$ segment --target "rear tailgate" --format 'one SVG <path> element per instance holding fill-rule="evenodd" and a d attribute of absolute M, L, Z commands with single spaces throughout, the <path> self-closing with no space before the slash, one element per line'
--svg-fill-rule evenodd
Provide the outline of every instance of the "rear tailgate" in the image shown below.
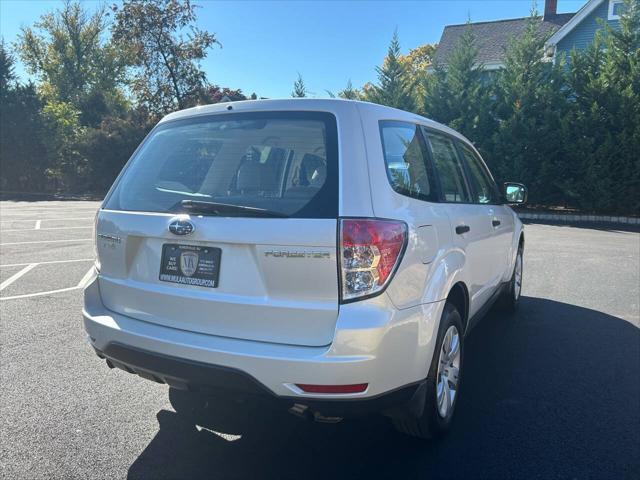
<path fill-rule="evenodd" d="M 98 254 L 101 265 L 99 283 L 104 306 L 124 315 L 178 329 L 249 340 L 311 346 L 331 344 L 338 312 L 337 234 L 338 200 L 338 146 L 336 116 L 325 112 L 279 111 L 219 113 L 160 123 L 136 152 L 107 198 L 98 219 Z"/>
<path fill-rule="evenodd" d="M 338 291 L 336 249 L 336 220 L 328 219 L 225 218 L 190 216 L 196 230 L 190 236 L 178 237 L 167 230 L 173 216 L 110 211 L 102 211 L 99 216 L 97 231 L 100 235 L 98 243 L 99 257 L 102 264 L 99 281 L 102 299 L 108 309 L 134 318 L 175 328 L 215 335 L 261 341 L 312 346 L 328 345 L 332 341 L 338 310 Z M 160 281 L 162 248 L 166 243 L 221 248 L 218 288 Z"/>

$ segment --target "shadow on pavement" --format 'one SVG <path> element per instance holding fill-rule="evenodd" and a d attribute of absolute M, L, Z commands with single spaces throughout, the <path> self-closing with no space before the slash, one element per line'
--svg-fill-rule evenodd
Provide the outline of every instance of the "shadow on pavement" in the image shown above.
<path fill-rule="evenodd" d="M 423 443 L 397 434 L 383 417 L 371 417 L 330 425 L 310 423 L 264 404 L 217 402 L 206 426 L 213 431 L 196 428 L 187 414 L 158 411 L 159 432 L 129 469 L 129 478 L 358 478 L 362 477 L 385 478 L 638 478 L 640 471 L 640 330 L 628 322 L 596 311 L 540 298 L 524 297 L 518 315 L 506 317 L 492 311 L 467 339 L 463 386 L 454 427 L 447 437 L 435 443 Z M 225 437 L 212 431 L 231 434 Z"/>

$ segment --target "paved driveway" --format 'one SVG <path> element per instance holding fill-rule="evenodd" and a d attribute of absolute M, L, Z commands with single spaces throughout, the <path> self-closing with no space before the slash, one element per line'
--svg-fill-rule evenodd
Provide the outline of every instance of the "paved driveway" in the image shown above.
<path fill-rule="evenodd" d="M 0 476 L 4 478 L 222 478 L 452 478 L 640 478 L 640 332 L 639 328 L 640 236 L 636 233 L 555 226 L 527 225 L 524 297 L 519 314 L 505 318 L 492 312 L 468 339 L 463 391 L 453 432 L 438 444 L 424 444 L 396 434 L 385 419 L 376 417 L 330 425 L 308 423 L 263 405 L 220 403 L 205 429 L 188 423 L 168 402 L 168 388 L 107 367 L 86 345 L 80 319 L 82 283 L 93 254 L 91 225 L 97 202 L 0 202 Z"/>

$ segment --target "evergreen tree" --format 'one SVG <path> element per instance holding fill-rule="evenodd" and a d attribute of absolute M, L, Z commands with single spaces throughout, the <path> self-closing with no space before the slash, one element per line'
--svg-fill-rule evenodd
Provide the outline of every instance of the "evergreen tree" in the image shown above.
<path fill-rule="evenodd" d="M 572 184 L 578 206 L 586 209 L 616 212 L 636 212 L 640 211 L 640 128 L 640 7 L 637 1 L 627 0 L 620 21 L 620 31 L 615 31 L 605 24 L 590 47 L 584 51 L 572 51 L 568 82 L 572 92 L 570 111 L 565 120 L 564 137 L 572 140 L 567 151 L 567 161 L 575 168 Z"/>
<path fill-rule="evenodd" d="M 298 73 L 298 77 L 294 84 L 293 90 L 291 94 L 292 98 L 302 98 L 307 97 L 308 92 L 306 86 L 302 77 L 300 73 Z"/>
<path fill-rule="evenodd" d="M 338 93 L 338 97 L 351 100 L 356 100 L 360 99 L 361 95 L 359 91 L 353 87 L 351 79 L 349 79 L 345 88 Z"/>
<path fill-rule="evenodd" d="M 378 77 L 378 83 L 364 92 L 365 98 L 368 101 L 408 111 L 415 111 L 416 105 L 414 98 L 414 84 L 411 80 L 411 76 L 406 66 L 401 60 L 401 54 L 399 41 L 397 31 L 395 31 L 382 66 L 375 67 Z"/>
<path fill-rule="evenodd" d="M 483 71 L 482 65 L 478 63 L 478 49 L 476 45 L 476 40 L 471 28 L 467 28 L 453 51 L 447 64 L 433 64 L 433 73 L 425 76 L 423 85 L 425 94 L 421 112 L 428 117 L 452 127 L 467 136 L 486 155 L 490 150 L 490 139 L 495 127 L 495 122 L 491 111 L 492 105 L 489 88 L 490 80 Z"/>
<path fill-rule="evenodd" d="M 494 101 L 493 106 L 498 123 L 493 139 L 492 152 L 487 159 L 491 165 L 494 175 L 503 180 L 517 180 L 527 184 L 531 193 L 529 200 L 533 203 L 548 202 L 555 205 L 569 202 L 571 195 L 568 179 L 572 174 L 565 156 L 565 141 L 561 126 L 568 105 L 563 75 L 564 67 L 561 63 L 555 65 L 544 60 L 544 46 L 547 36 L 540 34 L 540 18 L 534 10 L 522 35 L 512 40 L 505 53 L 504 68 L 497 73 L 494 84 Z"/>
<path fill-rule="evenodd" d="M 16 78 L 14 70 L 15 68 L 15 59 L 7 49 L 3 37 L 0 41 L 0 97 L 6 94 L 10 85 L 14 82 Z"/>

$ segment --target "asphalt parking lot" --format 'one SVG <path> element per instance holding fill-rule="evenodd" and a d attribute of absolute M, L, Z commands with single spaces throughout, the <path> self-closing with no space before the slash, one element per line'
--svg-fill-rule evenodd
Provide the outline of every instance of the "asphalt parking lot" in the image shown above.
<path fill-rule="evenodd" d="M 85 341 L 81 323 L 82 285 L 93 260 L 92 225 L 98 202 L 2 202 L 0 209 L 0 476 L 7 479 L 66 478 L 98 479 L 121 478 L 449 478 L 640 478 L 640 236 L 637 232 L 528 224 L 523 299 L 519 313 L 510 317 L 491 312 L 467 340 L 463 390 L 453 431 L 438 443 L 422 443 L 396 434 L 384 418 L 372 417 L 330 425 L 309 423 L 261 404 L 221 402 L 205 427 L 188 423 L 169 403 L 168 388 L 110 368 L 95 356 Z"/>

